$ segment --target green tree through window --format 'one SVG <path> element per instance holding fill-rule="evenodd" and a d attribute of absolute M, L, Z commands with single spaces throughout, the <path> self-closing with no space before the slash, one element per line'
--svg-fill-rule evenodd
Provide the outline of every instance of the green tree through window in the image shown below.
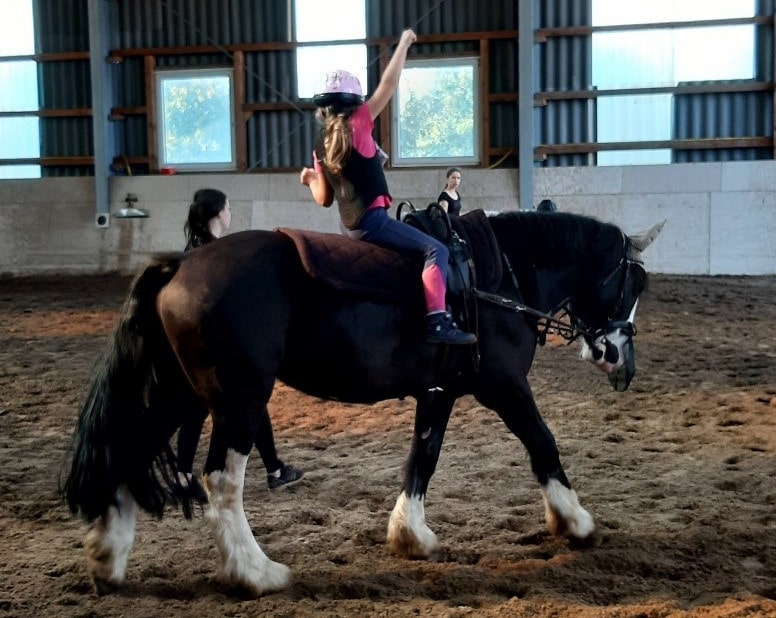
<path fill-rule="evenodd" d="M 477 61 L 472 58 L 458 58 L 444 61 L 408 61 L 401 78 L 393 109 L 394 135 L 392 153 L 394 165 L 475 164 L 479 162 L 478 141 L 478 124 Z"/>
<path fill-rule="evenodd" d="M 473 93 L 471 89 L 471 70 L 467 68 L 442 71 L 436 82 L 437 88 L 422 95 L 412 91 L 408 95 L 402 111 L 403 120 L 400 126 L 399 138 L 402 156 L 418 158 L 470 157 L 474 155 L 474 142 Z"/>
<path fill-rule="evenodd" d="M 234 139 L 232 125 L 231 75 L 171 71 L 158 74 L 160 81 L 162 128 L 160 132 L 160 164 L 175 166 L 181 169 L 234 169 Z"/>

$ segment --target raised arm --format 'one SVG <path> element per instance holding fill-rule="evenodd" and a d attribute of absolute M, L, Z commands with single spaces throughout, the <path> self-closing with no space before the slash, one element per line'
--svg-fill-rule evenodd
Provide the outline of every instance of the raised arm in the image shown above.
<path fill-rule="evenodd" d="M 417 37 L 413 30 L 408 29 L 403 32 L 392 57 L 388 65 L 382 75 L 379 83 L 375 91 L 367 102 L 372 120 L 376 118 L 384 108 L 390 100 L 398 86 L 400 76 L 404 67 L 409 47 L 416 41 Z"/>

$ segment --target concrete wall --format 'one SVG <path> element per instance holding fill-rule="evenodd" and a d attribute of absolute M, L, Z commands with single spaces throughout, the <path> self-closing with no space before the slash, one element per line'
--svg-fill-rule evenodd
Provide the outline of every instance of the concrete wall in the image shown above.
<path fill-rule="evenodd" d="M 300 185 L 297 174 L 255 174 L 247 175 L 196 175 L 113 177 L 110 184 L 111 214 L 125 206 L 124 199 L 128 192 L 138 196 L 137 206 L 150 212 L 148 219 L 121 219 L 111 216 L 108 228 L 96 229 L 93 178 L 58 178 L 0 181 L 0 275 L 19 275 L 60 273 L 133 272 L 154 252 L 180 250 L 184 244 L 183 227 L 190 199 L 196 189 L 207 186 L 223 189 L 229 196 L 233 214 L 232 231 L 285 226 L 336 232 L 338 228 L 337 210 L 320 208 L 312 202 L 307 188 Z M 636 233 L 665 218 L 666 227 L 644 256 L 650 272 L 673 274 L 776 275 L 776 161 L 621 167 L 536 169 L 534 173 L 535 203 L 546 197 L 554 200 L 561 210 L 585 214 L 617 224 L 628 233 Z M 461 191 L 464 207 L 500 211 L 517 209 L 517 170 L 464 170 Z M 420 207 L 435 199 L 444 184 L 444 170 L 389 171 L 388 181 L 396 201 L 408 199 Z"/>

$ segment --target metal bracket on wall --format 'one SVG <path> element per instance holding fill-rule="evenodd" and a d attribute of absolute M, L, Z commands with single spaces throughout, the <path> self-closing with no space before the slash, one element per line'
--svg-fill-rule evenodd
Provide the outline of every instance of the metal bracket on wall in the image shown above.
<path fill-rule="evenodd" d="M 117 218 L 125 219 L 132 218 L 149 218 L 149 213 L 147 210 L 138 208 L 133 205 L 139 200 L 135 194 L 128 193 L 124 201 L 126 202 L 127 206 L 116 212 L 114 216 Z"/>

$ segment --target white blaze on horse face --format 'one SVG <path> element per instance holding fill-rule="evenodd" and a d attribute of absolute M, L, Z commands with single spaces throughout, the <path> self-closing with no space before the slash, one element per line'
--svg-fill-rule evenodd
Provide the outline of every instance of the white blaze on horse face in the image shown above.
<path fill-rule="evenodd" d="M 592 349 L 583 338 L 582 342 L 581 357 L 585 360 L 590 361 L 606 374 L 610 374 L 618 370 L 625 364 L 627 353 L 625 349 L 625 345 L 629 340 L 631 335 L 623 332 L 622 328 L 617 328 L 596 338 L 593 343 Z M 615 348 L 617 353 L 617 360 L 613 363 L 608 360 L 606 353 L 607 343 Z M 632 309 L 626 322 L 631 325 L 634 323 L 636 311 L 638 306 L 638 299 L 634 304 Z"/>
<path fill-rule="evenodd" d="M 290 570 L 287 566 L 270 560 L 264 553 L 254 538 L 243 508 L 243 494 L 245 471 L 248 457 L 228 448 L 224 470 L 212 472 L 204 477 L 209 499 L 207 515 L 215 527 L 216 541 L 224 561 L 222 575 L 229 584 L 241 586 L 258 595 L 286 588 L 290 582 Z"/>
<path fill-rule="evenodd" d="M 118 506 L 110 506 L 105 515 L 97 520 L 87 534 L 84 545 L 87 558 L 88 569 L 96 580 L 115 582 L 123 581 L 125 575 L 127 564 L 134 541 L 136 519 L 138 507 L 127 487 L 122 485 L 116 492 L 116 501 Z"/>

